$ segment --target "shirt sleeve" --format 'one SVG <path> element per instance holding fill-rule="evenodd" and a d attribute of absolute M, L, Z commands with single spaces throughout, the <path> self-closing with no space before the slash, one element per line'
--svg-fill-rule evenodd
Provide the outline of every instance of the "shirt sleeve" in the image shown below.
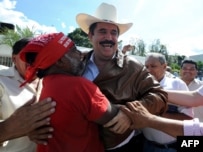
<path fill-rule="evenodd" d="M 196 118 L 192 120 L 184 120 L 184 124 L 183 122 L 184 126 L 183 126 L 184 128 L 184 135 L 187 136 L 199 136 L 203 135 L 203 123 L 200 123 L 198 118 Z"/>
<path fill-rule="evenodd" d="M 107 99 L 101 92 L 99 89 L 100 88 L 97 88 L 91 99 L 90 104 L 89 102 L 90 107 L 89 114 L 88 112 L 87 118 L 92 121 L 94 121 L 102 117 L 102 115 L 104 115 L 108 108 L 109 104 L 108 100 Z"/>

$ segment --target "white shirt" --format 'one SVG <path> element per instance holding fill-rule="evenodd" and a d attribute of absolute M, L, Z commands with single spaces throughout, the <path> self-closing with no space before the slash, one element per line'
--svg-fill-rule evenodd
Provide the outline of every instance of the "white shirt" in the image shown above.
<path fill-rule="evenodd" d="M 197 118 L 196 118 L 192 120 L 184 120 L 184 135 L 187 136 L 202 136 L 203 134 L 203 123 L 198 121 L 200 120 Z M 198 93 L 202 96 L 203 96 L 203 86 L 198 89 L 197 90 Z"/>
<path fill-rule="evenodd" d="M 191 82 L 190 83 L 188 86 L 188 89 L 191 91 L 193 91 L 201 87 L 202 85 L 203 87 L 203 81 L 197 80 L 199 79 L 195 79 Z M 197 107 L 193 107 L 194 112 L 194 116 L 195 118 L 199 118 L 200 121 L 203 122 L 203 106 L 199 106 Z"/>
<path fill-rule="evenodd" d="M 27 84 L 23 87 L 19 87 L 22 82 L 24 82 L 24 81 L 20 76 L 16 69 L 13 67 L 9 67 L 11 68 L 5 68 L 0 70 L 0 100 L 1 104 L 0 108 L 1 118 L 3 120 L 7 119 L 15 110 L 23 105 L 35 95 L 36 97 L 37 93 L 35 88 L 35 84 L 38 85 L 38 80 L 35 81 L 35 83 Z M 0 152 L 34 152 L 36 148 L 36 147 L 35 143 L 31 142 L 28 137 L 22 137 L 15 139 L 7 141 L 9 142 L 5 145 L 6 146 L 0 147 Z"/>
<path fill-rule="evenodd" d="M 203 81 L 197 80 L 199 79 L 195 79 L 191 82 L 190 83 L 188 86 L 188 89 L 191 91 L 193 91 L 197 89 L 202 86 L 203 86 Z"/>
<path fill-rule="evenodd" d="M 160 144 L 168 144 L 172 143 L 176 141 L 176 138 L 173 137 L 161 131 L 151 128 L 144 128 L 143 131 L 144 136 L 149 140 L 152 141 L 156 142 Z M 173 78 L 165 76 L 161 81 L 160 84 L 165 90 L 188 90 L 187 85 L 186 86 L 185 82 L 178 78 Z M 181 113 L 183 113 L 192 117 L 193 117 L 193 112 L 192 108 L 187 108 L 182 106 L 178 106 L 178 111 Z"/>
<path fill-rule="evenodd" d="M 196 118 L 192 120 L 184 120 L 184 136 L 202 136 L 203 134 L 203 123 L 199 122 L 199 120 L 200 119 Z"/>

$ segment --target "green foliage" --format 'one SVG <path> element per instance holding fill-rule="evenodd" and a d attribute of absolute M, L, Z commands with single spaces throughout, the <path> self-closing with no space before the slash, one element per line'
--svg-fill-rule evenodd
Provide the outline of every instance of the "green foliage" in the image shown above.
<path fill-rule="evenodd" d="M 184 60 L 186 56 L 182 55 L 182 56 L 177 55 L 179 56 L 177 56 L 178 63 L 180 66 L 183 60 Z"/>
<path fill-rule="evenodd" d="M 173 70 L 178 69 L 176 70 L 180 70 L 180 66 L 176 63 L 172 63 L 170 66 Z"/>
<path fill-rule="evenodd" d="M 159 39 L 156 39 L 149 47 L 149 52 L 153 52 L 160 53 L 164 55 L 165 55 L 166 60 L 168 60 L 168 51 L 166 45 L 162 44 Z"/>
<path fill-rule="evenodd" d="M 146 56 L 146 46 L 143 40 L 141 39 L 137 39 L 136 41 L 132 40 L 132 42 L 133 43 L 129 44 L 133 46 L 133 49 L 129 50 L 131 55 L 144 56 Z M 121 50 L 123 46 L 122 47 L 122 42 L 124 41 L 120 40 L 118 43 L 119 49 Z"/>
<path fill-rule="evenodd" d="M 89 40 L 87 34 L 83 32 L 80 28 L 76 28 L 73 32 L 69 33 L 68 36 L 69 37 L 74 41 L 77 46 L 88 47 L 88 48 L 92 48 L 92 45 Z"/>
<path fill-rule="evenodd" d="M 203 62 L 202 61 L 198 61 L 197 64 L 198 71 L 199 70 L 203 70 Z"/>
<path fill-rule="evenodd" d="M 31 31 L 33 30 L 27 27 L 25 28 L 20 28 L 17 24 L 16 26 L 16 30 L 13 30 L 5 28 L 2 32 L 2 35 L 5 35 L 1 38 L 3 39 L 0 39 L 0 44 L 6 44 L 10 46 L 13 46 L 15 42 L 21 39 L 22 38 L 29 37 L 33 37 L 35 33 L 36 32 Z"/>
<path fill-rule="evenodd" d="M 146 46 L 143 40 L 142 39 L 138 39 L 135 43 L 135 48 L 132 53 L 133 54 L 140 56 L 146 56 Z"/>

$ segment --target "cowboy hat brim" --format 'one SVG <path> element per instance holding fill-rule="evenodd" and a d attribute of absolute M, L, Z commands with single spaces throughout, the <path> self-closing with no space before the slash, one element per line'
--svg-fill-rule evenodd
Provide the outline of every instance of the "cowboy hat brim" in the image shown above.
<path fill-rule="evenodd" d="M 76 20 L 81 29 L 87 34 L 89 33 L 89 28 L 93 23 L 100 22 L 106 23 L 113 24 L 117 26 L 118 26 L 119 30 L 119 35 L 120 35 L 124 33 L 128 30 L 130 29 L 133 24 L 131 23 L 122 24 L 113 22 L 114 21 L 105 20 L 105 19 L 103 20 L 98 18 L 84 13 L 81 13 L 76 16 Z"/>

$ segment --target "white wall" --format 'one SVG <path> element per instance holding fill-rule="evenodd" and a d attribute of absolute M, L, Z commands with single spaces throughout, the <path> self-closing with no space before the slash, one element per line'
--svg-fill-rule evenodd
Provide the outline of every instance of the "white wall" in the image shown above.
<path fill-rule="evenodd" d="M 11 56 L 12 52 L 12 48 L 10 46 L 3 44 L 1 45 L 0 46 L 0 56 L 12 57 Z"/>

